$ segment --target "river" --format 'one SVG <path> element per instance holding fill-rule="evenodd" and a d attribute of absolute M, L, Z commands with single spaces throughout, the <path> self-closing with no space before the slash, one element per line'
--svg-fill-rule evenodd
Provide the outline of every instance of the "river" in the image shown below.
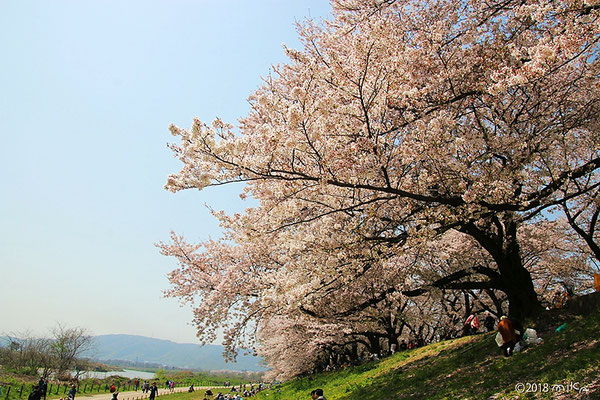
<path fill-rule="evenodd" d="M 155 374 L 151 372 L 138 371 L 134 370 L 125 369 L 120 371 L 110 371 L 106 372 L 90 371 L 87 372 L 82 375 L 83 378 L 96 378 L 103 379 L 110 376 L 116 375 L 125 377 L 129 378 L 152 379 L 154 378 Z"/>

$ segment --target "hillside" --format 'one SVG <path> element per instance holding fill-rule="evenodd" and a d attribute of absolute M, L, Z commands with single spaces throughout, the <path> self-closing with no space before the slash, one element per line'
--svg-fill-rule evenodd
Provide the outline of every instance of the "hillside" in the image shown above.
<path fill-rule="evenodd" d="M 94 344 L 93 349 L 84 355 L 100 361 L 113 360 L 122 360 L 141 363 L 145 362 L 174 367 L 208 370 L 264 371 L 263 367 L 259 365 L 260 358 L 249 355 L 240 355 L 236 363 L 226 363 L 222 356 L 223 347 L 215 345 L 201 346 L 197 344 L 184 344 L 141 336 L 117 334 L 95 336 L 93 340 Z"/>
<path fill-rule="evenodd" d="M 600 309 L 596 309 L 586 317 L 571 315 L 564 311 L 549 312 L 535 324 L 540 335 L 544 340 L 542 344 L 530 347 L 510 358 L 504 358 L 494 341 L 495 333 L 488 333 L 435 343 L 422 348 L 395 354 L 382 360 L 336 371 L 313 375 L 285 383 L 277 389 L 261 393 L 256 400 L 301 400 L 310 398 L 309 393 L 316 388 L 323 388 L 328 400 L 435 399 L 504 399 L 527 398 L 570 399 L 600 398 Z M 567 325 L 564 331 L 556 333 L 555 328 L 566 321 Z M 529 390 L 536 393 L 520 394 L 518 390 Z"/>

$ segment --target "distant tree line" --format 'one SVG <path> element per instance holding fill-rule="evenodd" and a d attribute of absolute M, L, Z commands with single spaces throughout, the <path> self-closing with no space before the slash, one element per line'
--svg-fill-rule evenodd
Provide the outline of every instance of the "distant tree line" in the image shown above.
<path fill-rule="evenodd" d="M 0 362 L 4 370 L 11 371 L 19 374 L 48 376 L 53 375 L 59 379 L 67 378 L 72 376 L 77 378 L 84 372 L 90 370 L 91 364 L 89 360 L 81 358 L 81 354 L 92 347 L 91 337 L 85 329 L 78 327 L 70 328 L 60 325 L 51 330 L 51 338 L 37 338 L 28 333 L 23 333 L 5 336 L 3 345 L 0 349 Z"/>
<path fill-rule="evenodd" d="M 122 367 L 127 367 L 139 369 L 148 369 L 152 370 L 157 369 L 177 369 L 173 366 L 167 366 L 163 364 L 154 362 L 140 361 L 135 361 L 119 359 L 107 359 L 101 361 L 104 363 L 110 365 Z"/>

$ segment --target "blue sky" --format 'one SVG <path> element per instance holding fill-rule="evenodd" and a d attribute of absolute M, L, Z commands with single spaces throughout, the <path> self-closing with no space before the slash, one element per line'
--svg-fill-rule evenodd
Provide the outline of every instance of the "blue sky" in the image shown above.
<path fill-rule="evenodd" d="M 121 333 L 136 334 L 184 342 L 195 342 L 191 310 L 179 307 L 177 300 L 162 298 L 162 291 L 169 286 L 165 275 L 175 267 L 174 261 L 160 255 L 153 243 L 168 239 L 171 229 L 194 241 L 220 236 L 219 227 L 204 206 L 233 211 L 250 205 L 238 199 L 239 186 L 173 194 L 162 189 L 168 175 L 181 167 L 165 145 L 174 140 L 167 129 L 170 122 L 187 128 L 195 115 L 208 122 L 217 117 L 232 123 L 248 112 L 247 98 L 275 63 L 285 62 L 282 46 L 299 47 L 294 23 L 307 17 L 326 18 L 331 8 L 326 0 L 263 1 L 171 0 L 0 0 L 0 131 L 1 137 L 0 152 L 0 303 L 4 312 L 0 322 L 0 334 L 26 331 L 42 336 L 57 323 L 88 328 L 94 334 Z"/>

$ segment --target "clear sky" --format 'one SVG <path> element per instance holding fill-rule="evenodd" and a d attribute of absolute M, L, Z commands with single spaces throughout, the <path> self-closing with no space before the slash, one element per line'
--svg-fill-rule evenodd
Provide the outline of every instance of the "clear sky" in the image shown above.
<path fill-rule="evenodd" d="M 173 194 L 162 189 L 168 174 L 179 170 L 180 165 L 165 145 L 175 140 L 168 131 L 169 122 L 188 128 L 194 116 L 209 122 L 216 117 L 232 123 L 248 112 L 247 98 L 274 64 L 286 61 L 281 44 L 299 47 L 294 22 L 309 17 L 324 19 L 330 11 L 328 0 L 0 0 L 0 306 L 0 334 L 28 331 L 43 336 L 57 323 L 88 328 L 93 334 L 126 333 L 192 343 L 196 341 L 190 308 L 181 308 L 176 300 L 162 298 L 162 291 L 169 286 L 165 275 L 177 266 L 173 260 L 160 255 L 153 243 L 168 240 L 171 229 L 194 241 L 218 237 L 221 231 L 204 206 L 231 211 L 250 206 L 238 199 L 239 188 L 227 187 Z"/>

